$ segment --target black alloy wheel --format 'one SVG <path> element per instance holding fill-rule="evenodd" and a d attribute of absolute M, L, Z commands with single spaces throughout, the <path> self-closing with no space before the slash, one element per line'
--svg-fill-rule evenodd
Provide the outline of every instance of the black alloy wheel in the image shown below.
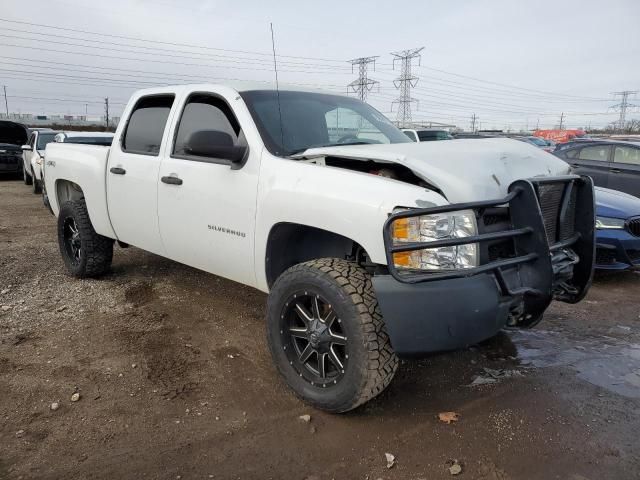
<path fill-rule="evenodd" d="M 281 316 L 281 326 L 282 344 L 290 363 L 300 376 L 313 386 L 320 386 L 324 388 L 338 383 L 343 377 L 348 360 L 348 339 L 341 325 L 342 321 L 336 314 L 327 300 L 320 295 L 312 291 L 300 291 L 292 295 L 285 303 Z"/>

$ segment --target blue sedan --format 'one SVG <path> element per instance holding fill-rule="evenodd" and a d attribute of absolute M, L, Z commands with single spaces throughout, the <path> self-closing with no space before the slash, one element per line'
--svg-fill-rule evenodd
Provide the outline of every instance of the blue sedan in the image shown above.
<path fill-rule="evenodd" d="M 640 199 L 622 192 L 599 187 L 595 187 L 596 209 L 596 269 L 609 270 L 623 270 L 635 268 L 640 268 Z"/>

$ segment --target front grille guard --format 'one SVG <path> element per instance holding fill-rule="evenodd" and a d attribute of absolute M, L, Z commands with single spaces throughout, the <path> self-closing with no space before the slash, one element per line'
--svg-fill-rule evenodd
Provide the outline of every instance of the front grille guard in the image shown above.
<path fill-rule="evenodd" d="M 568 176 L 536 178 L 517 181 L 510 185 L 507 196 L 501 199 L 448 205 L 421 209 L 412 209 L 392 214 L 385 223 L 383 232 L 389 272 L 396 280 L 406 283 L 417 283 L 468 277 L 487 272 L 493 273 L 504 295 L 515 295 L 528 293 L 537 296 L 552 297 L 554 275 L 552 265 L 552 256 L 570 247 L 580 258 L 574 269 L 572 283 L 574 291 L 569 297 L 558 299 L 571 302 L 579 301 L 588 289 L 591 281 L 595 251 L 594 242 L 594 208 L 593 185 L 590 178 L 573 175 Z M 398 219 L 463 210 L 475 210 L 479 225 L 487 208 L 509 206 L 511 229 L 466 237 L 424 242 L 394 243 L 392 237 L 393 222 Z M 501 239 L 513 239 L 515 246 L 515 257 L 490 261 L 473 268 L 435 272 L 409 270 L 400 270 L 394 266 L 393 253 L 492 241 Z M 566 238 L 560 238 L 550 245 L 547 237 L 537 192 L 541 185 L 565 183 L 559 212 L 557 231 L 567 231 L 567 219 L 573 220 L 572 234 Z M 508 269 L 518 269 L 519 279 L 507 274 Z M 575 200 L 575 211 L 570 213 L 570 204 Z"/>

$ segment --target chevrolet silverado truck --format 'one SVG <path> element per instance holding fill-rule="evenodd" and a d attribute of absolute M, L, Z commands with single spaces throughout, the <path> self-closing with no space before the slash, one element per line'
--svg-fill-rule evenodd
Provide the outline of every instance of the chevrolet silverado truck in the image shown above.
<path fill-rule="evenodd" d="M 136 247 L 267 292 L 266 337 L 276 367 L 293 392 L 314 406 L 332 412 L 346 412 L 373 398 L 388 386 L 398 367 L 398 358 L 464 347 L 492 337 L 503 327 L 529 327 L 537 323 L 553 299 L 571 303 L 581 301 L 591 284 L 594 256 L 594 199 L 591 179 L 571 174 L 567 163 L 531 145 L 508 139 L 467 140 L 415 143 L 374 108 L 354 98 L 292 88 L 236 87 L 213 85 L 193 85 L 147 89 L 135 93 L 126 107 L 111 147 L 52 143 L 47 146 L 45 184 L 56 220 L 61 256 L 71 276 L 98 276 L 110 268 L 114 244 Z"/>

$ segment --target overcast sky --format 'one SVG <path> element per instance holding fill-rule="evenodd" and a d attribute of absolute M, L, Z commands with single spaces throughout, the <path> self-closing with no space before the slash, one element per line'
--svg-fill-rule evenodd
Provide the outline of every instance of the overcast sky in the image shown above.
<path fill-rule="evenodd" d="M 611 106 L 618 102 L 610 92 L 640 89 L 640 0 L 578 1 L 425 1 L 419 2 L 305 1 L 117 0 L 90 3 L 83 0 L 3 0 L 0 15 L 0 84 L 6 85 L 10 112 L 102 115 L 104 97 L 109 97 L 113 114 L 118 115 L 132 90 L 162 84 L 211 82 L 222 83 L 231 79 L 274 81 L 269 23 L 273 21 L 281 82 L 305 84 L 346 93 L 346 85 L 357 77 L 346 60 L 364 56 L 380 56 L 368 75 L 381 83 L 369 95 L 370 103 L 393 119 L 392 100 L 398 95 L 392 81 L 400 72 L 394 69 L 390 52 L 423 47 L 421 65 L 412 68 L 419 81 L 412 95 L 420 102 L 413 106 L 413 120 L 433 120 L 469 128 L 471 115 L 475 112 L 484 128 L 554 127 L 563 111 L 568 127 L 602 126 L 618 118 Z M 640 118 L 637 108 L 627 118 Z"/>

